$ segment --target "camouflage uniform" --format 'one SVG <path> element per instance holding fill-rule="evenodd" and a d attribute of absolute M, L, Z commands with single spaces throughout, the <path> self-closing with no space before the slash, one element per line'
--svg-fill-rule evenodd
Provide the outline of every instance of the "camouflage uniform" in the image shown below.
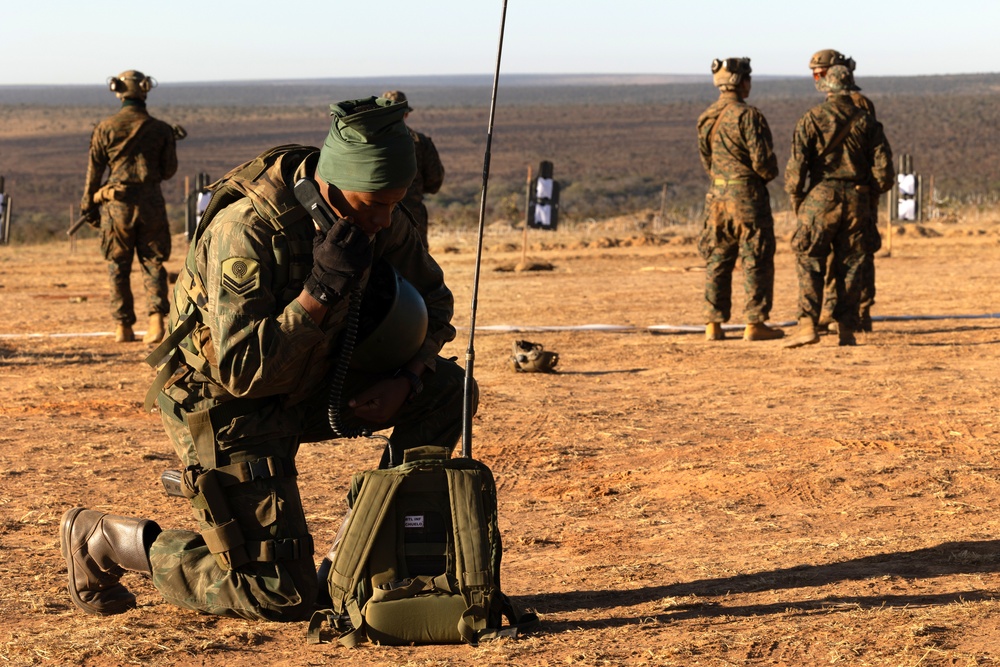
<path fill-rule="evenodd" d="M 169 311 L 167 277 L 163 264 L 171 255 L 171 238 L 160 183 L 172 177 L 177 169 L 176 146 L 174 132 L 170 125 L 148 115 L 144 101 L 125 98 L 119 112 L 99 123 L 92 133 L 86 182 L 80 212 L 96 217 L 95 207 L 100 206 L 101 248 L 108 265 L 111 288 L 111 310 L 114 321 L 130 326 L 136 322 L 130 276 L 133 255 L 137 255 L 142 268 L 148 315 L 165 314 Z M 101 180 L 106 169 L 110 171 L 107 183 L 102 186 Z"/>
<path fill-rule="evenodd" d="M 881 248 L 881 237 L 878 227 L 879 204 L 881 193 L 875 183 L 870 191 L 870 208 L 871 208 L 868 246 L 873 257 L 864 265 L 863 274 L 860 279 L 862 284 L 859 307 L 859 316 L 862 330 L 871 330 L 870 311 L 875 302 L 876 287 L 874 254 Z M 835 276 L 832 271 L 828 271 L 825 280 L 822 312 L 819 322 L 825 324 L 834 321 L 833 313 L 835 309 L 837 297 Z M 854 105 L 865 110 L 876 120 L 875 107 L 871 100 L 857 90 L 852 90 L 849 94 Z"/>
<path fill-rule="evenodd" d="M 332 360 L 336 358 L 348 308 L 347 298 L 332 304 L 324 321 L 317 325 L 295 299 L 312 267 L 313 222 L 297 202 L 283 214 L 280 233 L 260 212 L 290 201 L 290 184 L 313 173 L 316 149 L 280 146 L 283 161 L 259 179 L 273 190 L 262 202 L 240 197 L 213 215 L 189 251 L 186 268 L 176 286 L 170 329 L 176 331 L 196 305 L 201 318 L 177 349 L 170 379 L 157 397 L 165 429 L 184 465 L 202 475 L 214 474 L 221 482 L 214 499 L 209 489 L 191 499 L 200 531 L 164 530 L 148 550 L 153 583 L 169 602 L 201 612 L 255 619 L 291 621 L 309 618 L 318 592 L 312 545 L 296 482 L 295 457 L 300 443 L 334 438 L 326 416 Z M 390 439 L 394 452 L 429 443 L 453 445 L 461 433 L 463 370 L 437 353 L 453 336 L 453 298 L 438 264 L 426 253 L 410 222 L 396 209 L 391 226 L 375 235 L 374 259 L 387 261 L 423 295 L 430 319 L 426 337 L 416 357 L 427 366 L 423 390 L 402 407 L 391 422 L 373 428 L 394 427 Z M 345 397 L 390 375 L 350 371 L 343 388 Z M 362 286 L 368 283 L 370 268 L 361 279 Z"/>
<path fill-rule="evenodd" d="M 799 317 L 815 323 L 819 321 L 828 256 L 833 255 L 829 269 L 836 282 L 837 301 L 833 316 L 847 334 L 860 328 L 859 310 L 864 278 L 868 273 L 873 251 L 872 226 L 872 188 L 882 193 L 890 188 L 894 177 L 891 150 L 880 125 L 868 112 L 856 106 L 846 90 L 828 93 L 826 101 L 809 110 L 798 123 L 793 136 L 791 154 L 785 172 L 786 190 L 797 213 L 798 223 L 791 242 L 796 258 L 799 283 Z"/>
<path fill-rule="evenodd" d="M 428 238 L 429 218 L 427 209 L 423 202 L 424 195 L 438 193 L 443 183 L 445 171 L 435 146 L 429 136 L 408 128 L 414 143 L 418 168 L 417 172 L 401 204 L 412 214 L 417 230 L 425 248 L 428 247 Z"/>
<path fill-rule="evenodd" d="M 775 244 L 772 213 L 766 183 L 777 177 L 778 169 L 769 126 L 759 110 L 747 104 L 734 91 L 722 91 L 719 99 L 700 116 L 698 122 L 699 148 L 703 165 L 712 179 L 712 186 L 706 197 L 706 219 L 698 247 L 706 261 L 706 322 L 725 322 L 730 319 L 732 274 L 738 256 L 742 261 L 746 299 L 745 314 L 748 323 L 765 323 L 772 305 L 774 272 L 773 259 Z"/>

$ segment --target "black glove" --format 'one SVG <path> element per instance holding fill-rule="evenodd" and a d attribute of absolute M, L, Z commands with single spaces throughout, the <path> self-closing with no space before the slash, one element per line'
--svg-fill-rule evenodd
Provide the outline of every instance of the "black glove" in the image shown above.
<path fill-rule="evenodd" d="M 346 295 L 352 286 L 373 261 L 373 244 L 367 235 L 354 224 L 344 219 L 339 219 L 327 234 L 318 233 L 314 239 L 313 248 L 313 266 L 311 274 L 307 279 L 304 286 L 307 292 L 321 303 L 328 304 Z"/>
<path fill-rule="evenodd" d="M 85 220 L 87 224 L 96 229 L 100 228 L 101 217 L 100 216 L 100 207 L 97 205 L 94 205 L 82 210 L 82 216 Z"/>

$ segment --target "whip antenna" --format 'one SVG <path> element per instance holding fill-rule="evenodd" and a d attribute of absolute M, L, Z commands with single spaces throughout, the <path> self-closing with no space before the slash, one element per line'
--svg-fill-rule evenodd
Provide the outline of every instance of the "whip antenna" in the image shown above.
<path fill-rule="evenodd" d="M 484 161 L 479 217 L 476 259 L 472 295 L 468 349 L 467 347 L 463 400 L 462 455 L 470 459 L 472 455 L 472 425 L 473 375 L 475 354 L 474 343 L 483 242 L 485 224 L 486 202 L 491 154 L 491 147 L 504 34 L 507 0 L 503 0 L 495 70 L 493 82 Z"/>

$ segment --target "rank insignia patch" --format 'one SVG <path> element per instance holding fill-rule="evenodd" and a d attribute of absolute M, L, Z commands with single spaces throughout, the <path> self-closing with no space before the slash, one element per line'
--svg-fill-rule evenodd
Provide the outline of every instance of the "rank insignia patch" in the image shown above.
<path fill-rule="evenodd" d="M 247 258 L 234 257 L 222 261 L 222 286 L 227 290 L 235 295 L 242 296 L 258 287 L 260 282 L 259 264 L 256 260 Z"/>

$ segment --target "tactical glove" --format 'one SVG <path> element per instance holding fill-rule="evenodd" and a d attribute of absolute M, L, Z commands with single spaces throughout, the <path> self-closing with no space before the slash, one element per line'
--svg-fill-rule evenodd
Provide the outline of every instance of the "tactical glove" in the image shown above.
<path fill-rule="evenodd" d="M 81 217 L 83 217 L 88 225 L 95 229 L 99 229 L 101 220 L 100 215 L 100 206 L 92 205 L 82 210 Z"/>
<path fill-rule="evenodd" d="M 308 293 L 323 304 L 329 304 L 345 296 L 367 268 L 371 265 L 373 258 L 373 244 L 367 235 L 357 226 L 345 219 L 339 219 L 325 235 L 318 233 L 314 239 L 313 248 L 313 266 L 312 271 L 304 286 Z"/>

